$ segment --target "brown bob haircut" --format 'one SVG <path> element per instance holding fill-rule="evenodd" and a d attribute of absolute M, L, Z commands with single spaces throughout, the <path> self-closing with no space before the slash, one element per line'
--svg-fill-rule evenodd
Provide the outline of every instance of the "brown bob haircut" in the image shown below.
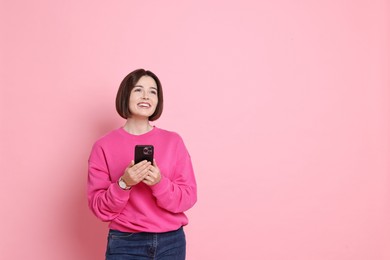
<path fill-rule="evenodd" d="M 146 76 L 153 78 L 156 83 L 157 87 L 157 91 L 158 101 L 155 111 L 149 118 L 150 122 L 156 120 L 161 116 L 163 109 L 163 96 L 162 87 L 160 81 L 156 75 L 152 72 L 147 70 L 141 69 L 137 69 L 127 75 L 122 81 L 119 87 L 116 98 L 116 109 L 120 116 L 125 119 L 132 117 L 129 108 L 129 100 L 131 92 L 134 87 L 141 77 Z"/>

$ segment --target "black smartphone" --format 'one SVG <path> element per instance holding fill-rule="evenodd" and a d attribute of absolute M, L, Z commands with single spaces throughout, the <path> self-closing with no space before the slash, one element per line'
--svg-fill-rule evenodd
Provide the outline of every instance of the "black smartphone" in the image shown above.
<path fill-rule="evenodd" d="M 135 164 L 136 164 L 144 160 L 146 160 L 152 163 L 153 165 L 154 149 L 153 145 L 136 145 L 135 147 L 134 160 Z"/>

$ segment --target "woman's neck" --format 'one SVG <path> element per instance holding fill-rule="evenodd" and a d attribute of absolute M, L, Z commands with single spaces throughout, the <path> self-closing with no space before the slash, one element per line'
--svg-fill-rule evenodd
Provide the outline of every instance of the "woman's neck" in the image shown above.
<path fill-rule="evenodd" d="M 148 120 L 132 118 L 128 118 L 123 128 L 130 134 L 139 135 L 146 133 L 152 130 L 153 128 L 150 124 Z"/>

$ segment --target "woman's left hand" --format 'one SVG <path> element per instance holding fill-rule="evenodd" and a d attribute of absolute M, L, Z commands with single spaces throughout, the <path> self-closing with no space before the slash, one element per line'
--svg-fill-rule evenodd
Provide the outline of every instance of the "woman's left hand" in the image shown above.
<path fill-rule="evenodd" d="M 152 186 L 160 182 L 161 178 L 161 174 L 156 162 L 155 158 L 153 161 L 153 165 L 150 165 L 149 168 L 149 174 L 143 179 L 145 180 L 141 181 L 150 186 Z"/>

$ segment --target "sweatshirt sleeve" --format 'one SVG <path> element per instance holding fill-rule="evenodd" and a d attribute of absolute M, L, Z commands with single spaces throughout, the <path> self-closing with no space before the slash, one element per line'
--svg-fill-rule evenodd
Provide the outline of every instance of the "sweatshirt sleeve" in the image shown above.
<path fill-rule="evenodd" d="M 159 206 L 173 213 L 181 213 L 191 208 L 197 202 L 197 187 L 192 164 L 190 156 L 181 138 L 179 138 L 176 151 L 173 158 L 176 162 L 174 173 L 172 178 L 168 178 L 164 176 L 164 173 L 161 173 L 162 177 L 159 183 L 153 186 L 151 186 L 152 192 Z"/>
<path fill-rule="evenodd" d="M 117 183 L 117 180 L 111 180 L 104 152 L 101 146 L 95 144 L 92 150 L 88 163 L 88 178 L 87 183 L 88 203 L 89 207 L 96 216 L 103 221 L 110 221 L 116 218 L 126 205 L 131 191 L 121 189 Z"/>

